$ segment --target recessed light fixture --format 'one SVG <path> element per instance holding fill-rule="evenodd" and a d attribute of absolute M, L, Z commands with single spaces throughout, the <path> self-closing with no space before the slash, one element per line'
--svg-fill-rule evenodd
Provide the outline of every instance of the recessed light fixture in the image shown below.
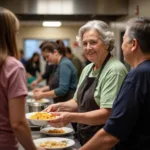
<path fill-rule="evenodd" d="M 60 27 L 62 23 L 59 21 L 44 21 L 43 24 L 44 27 Z"/>

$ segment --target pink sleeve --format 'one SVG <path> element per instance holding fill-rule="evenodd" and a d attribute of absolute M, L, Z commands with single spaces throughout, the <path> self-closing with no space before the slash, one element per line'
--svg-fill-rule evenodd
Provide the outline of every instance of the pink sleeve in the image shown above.
<path fill-rule="evenodd" d="M 25 69 L 21 67 L 17 67 L 11 74 L 10 79 L 9 77 L 8 89 L 7 91 L 8 99 L 12 99 L 16 97 L 23 96 L 23 95 L 26 96 L 27 94 L 27 87 L 26 74 Z"/>

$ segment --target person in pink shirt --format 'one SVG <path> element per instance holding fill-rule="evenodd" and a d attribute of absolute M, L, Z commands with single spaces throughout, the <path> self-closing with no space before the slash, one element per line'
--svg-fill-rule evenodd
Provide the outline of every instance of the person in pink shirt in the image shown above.
<path fill-rule="evenodd" d="M 22 144 L 23 147 L 27 150 L 37 150 L 37 149 L 33 143 L 31 133 L 26 120 L 25 115 L 25 101 L 27 93 L 25 70 L 22 64 L 16 59 L 19 59 L 19 55 L 18 53 L 16 41 L 16 37 L 19 27 L 19 22 L 15 15 L 10 11 L 4 8 L 0 7 L 0 150 L 18 150 L 18 142 Z M 38 149 L 38 150 L 42 150 L 43 149 Z"/>

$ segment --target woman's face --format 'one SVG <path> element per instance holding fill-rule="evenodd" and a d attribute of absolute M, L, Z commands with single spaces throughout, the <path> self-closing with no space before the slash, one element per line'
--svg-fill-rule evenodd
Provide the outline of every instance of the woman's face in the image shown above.
<path fill-rule="evenodd" d="M 46 61 L 51 63 L 56 64 L 57 61 L 56 60 L 55 51 L 54 53 L 48 52 L 43 52 L 43 56 L 46 60 Z"/>
<path fill-rule="evenodd" d="M 39 60 L 39 56 L 37 55 L 36 54 L 33 58 L 33 62 L 38 62 Z"/>
<path fill-rule="evenodd" d="M 103 54 L 108 53 L 108 46 L 103 43 L 100 38 L 100 34 L 97 31 L 92 29 L 93 30 L 89 30 L 84 33 L 83 36 L 82 42 L 84 51 L 86 56 L 88 60 L 94 63 L 96 63 L 102 58 L 104 57 L 102 56 L 106 56 Z"/>

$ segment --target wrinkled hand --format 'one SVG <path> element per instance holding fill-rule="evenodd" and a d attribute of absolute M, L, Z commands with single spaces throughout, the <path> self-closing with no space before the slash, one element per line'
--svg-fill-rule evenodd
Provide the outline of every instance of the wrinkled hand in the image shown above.
<path fill-rule="evenodd" d="M 45 112 L 58 112 L 59 110 L 60 104 L 58 102 L 57 104 L 53 104 L 49 105 L 46 109 L 42 110 Z"/>
<path fill-rule="evenodd" d="M 34 98 L 35 100 L 39 100 L 39 99 L 43 98 L 42 95 L 43 92 L 39 91 L 34 93 Z"/>
<path fill-rule="evenodd" d="M 49 122 L 48 123 L 54 127 L 58 128 L 63 127 L 67 125 L 71 122 L 71 113 L 67 112 L 53 112 L 52 114 L 57 116 L 57 118 L 55 119 L 49 120 Z"/>

